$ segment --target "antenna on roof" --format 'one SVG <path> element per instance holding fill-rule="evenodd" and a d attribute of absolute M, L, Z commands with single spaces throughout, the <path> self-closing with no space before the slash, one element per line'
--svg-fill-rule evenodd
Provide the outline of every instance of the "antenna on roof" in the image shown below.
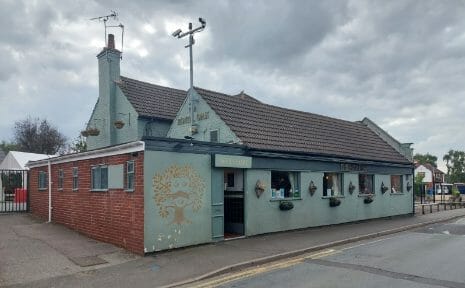
<path fill-rule="evenodd" d="M 124 25 L 120 23 L 118 24 L 120 25 L 107 25 L 107 22 L 109 19 L 118 20 L 118 13 L 112 10 L 112 13 L 108 15 L 95 17 L 90 19 L 90 20 L 94 20 L 103 21 L 104 25 L 104 35 L 105 47 L 108 47 L 107 36 L 107 28 L 117 28 L 115 27 L 121 28 L 121 60 L 122 58 L 123 47 L 124 41 Z"/>

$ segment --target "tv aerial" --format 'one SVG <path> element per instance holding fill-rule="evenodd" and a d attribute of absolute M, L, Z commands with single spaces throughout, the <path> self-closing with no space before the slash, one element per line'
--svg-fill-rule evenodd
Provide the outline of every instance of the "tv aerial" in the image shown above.
<path fill-rule="evenodd" d="M 122 58 L 123 47 L 124 41 L 124 25 L 120 22 L 119 25 L 108 25 L 107 22 L 108 20 L 112 19 L 116 21 L 119 20 L 117 12 L 116 12 L 112 10 L 110 15 L 109 13 L 109 15 L 95 17 L 90 19 L 91 20 L 95 20 L 102 21 L 104 25 L 104 38 L 105 46 L 106 48 L 108 44 L 107 35 L 107 29 L 110 28 L 120 28 L 121 30 L 121 60 Z"/>

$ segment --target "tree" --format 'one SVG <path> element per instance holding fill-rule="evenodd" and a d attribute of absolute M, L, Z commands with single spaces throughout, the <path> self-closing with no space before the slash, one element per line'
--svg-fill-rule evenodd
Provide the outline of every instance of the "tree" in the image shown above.
<path fill-rule="evenodd" d="M 430 164 L 434 167 L 437 168 L 437 157 L 428 153 L 424 154 L 422 154 L 416 153 L 413 158 L 420 164 Z"/>
<path fill-rule="evenodd" d="M 66 137 L 62 134 L 45 119 L 33 118 L 29 117 L 26 119 L 15 122 L 14 129 L 14 142 L 16 143 L 18 150 L 25 152 L 53 155 L 66 148 Z"/>
<path fill-rule="evenodd" d="M 17 145 L 15 143 L 3 141 L 0 144 L 0 150 L 2 150 L 6 153 L 9 153 L 7 152 L 12 151 L 17 150 Z"/>
<path fill-rule="evenodd" d="M 69 152 L 76 153 L 83 152 L 87 151 L 87 146 L 86 142 L 83 137 L 84 136 L 78 135 L 80 136 L 76 137 L 69 147 Z"/>
<path fill-rule="evenodd" d="M 456 150 L 449 150 L 447 154 L 443 158 L 444 161 L 446 161 L 447 171 L 447 182 L 454 183 L 461 183 L 465 182 L 465 152 Z"/>

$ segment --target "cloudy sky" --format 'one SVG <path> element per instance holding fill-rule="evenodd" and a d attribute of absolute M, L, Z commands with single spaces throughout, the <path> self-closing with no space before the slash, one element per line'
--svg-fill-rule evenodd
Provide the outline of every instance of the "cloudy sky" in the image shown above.
<path fill-rule="evenodd" d="M 243 90 L 263 102 L 354 121 L 369 117 L 401 142 L 414 142 L 415 152 L 433 154 L 441 158 L 448 149 L 465 150 L 464 116 L 465 106 L 465 1 L 459 1 L 270 1 L 96 1 L 0 0 L 0 55 L 0 140 L 11 140 L 14 122 L 28 116 L 46 118 L 70 139 L 76 138 L 88 119 L 98 96 L 96 55 L 104 45 L 104 23 L 88 19 L 117 11 L 119 19 L 108 24 L 125 26 L 123 59 L 121 65 L 121 75 L 141 80 L 182 89 L 188 88 L 188 51 L 183 47 L 188 39 L 176 40 L 170 34 L 178 28 L 186 30 L 189 21 L 197 25 L 199 15 L 207 20 L 207 29 L 197 35 L 194 50 L 195 86 L 232 94 Z M 118 49 L 121 38 L 119 31 L 114 29 Z"/>

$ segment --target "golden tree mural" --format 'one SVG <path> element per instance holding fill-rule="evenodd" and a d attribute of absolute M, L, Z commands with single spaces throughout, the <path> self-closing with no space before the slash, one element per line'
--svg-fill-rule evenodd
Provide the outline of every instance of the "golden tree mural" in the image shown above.
<path fill-rule="evenodd" d="M 186 207 L 192 207 L 193 212 L 197 212 L 202 206 L 202 199 L 205 192 L 205 183 L 198 173 L 189 165 L 182 166 L 172 165 L 166 169 L 163 173 L 157 174 L 153 177 L 153 186 L 155 203 L 159 209 L 159 215 L 164 218 L 168 217 L 172 213 L 174 214 L 172 224 L 176 224 L 180 225 L 186 223 L 193 223 L 188 219 L 186 218 L 185 211 Z"/>

